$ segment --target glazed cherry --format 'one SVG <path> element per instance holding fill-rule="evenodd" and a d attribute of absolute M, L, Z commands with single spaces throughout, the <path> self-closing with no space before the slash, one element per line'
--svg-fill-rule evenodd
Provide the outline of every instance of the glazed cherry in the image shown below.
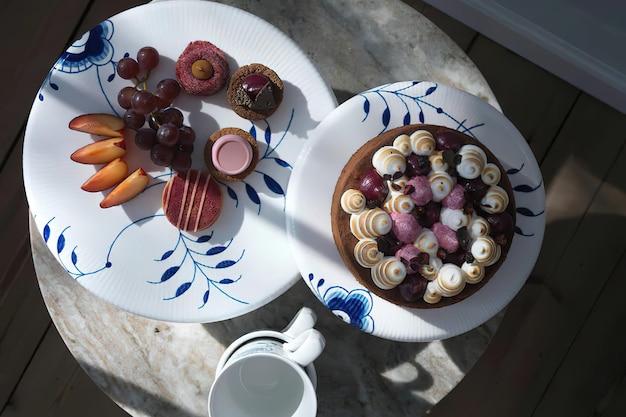
<path fill-rule="evenodd" d="M 464 179 L 459 183 L 464 187 L 467 200 L 475 202 L 480 201 L 484 197 L 489 187 L 479 178 L 474 179 Z"/>
<path fill-rule="evenodd" d="M 503 235 L 508 238 L 511 238 L 513 234 L 515 225 L 514 224 L 513 217 L 507 212 L 501 212 L 503 213 L 491 214 L 487 216 L 487 220 L 491 227 L 490 235 L 493 236 Z"/>
<path fill-rule="evenodd" d="M 242 86 L 247 95 L 252 99 L 255 99 L 260 92 L 267 86 L 269 82 L 269 78 L 262 74 L 256 73 L 252 73 L 244 78 L 242 81 Z"/>
<path fill-rule="evenodd" d="M 379 205 L 381 205 L 385 200 L 389 191 L 386 181 L 377 173 L 375 169 L 372 169 L 363 175 L 359 184 L 359 189 L 363 194 L 367 200 Z"/>
<path fill-rule="evenodd" d="M 412 153 L 406 158 L 407 164 L 407 169 L 406 174 L 410 177 L 421 175 L 428 175 L 431 169 L 429 157 L 428 156 L 418 155 Z"/>
<path fill-rule="evenodd" d="M 463 143 L 461 139 L 455 132 L 451 131 L 443 131 L 437 136 L 436 141 L 436 146 L 438 150 L 448 150 L 457 151 L 461 147 Z"/>
<path fill-rule="evenodd" d="M 427 280 L 422 277 L 418 274 L 411 274 L 406 276 L 404 280 L 398 287 L 400 291 L 400 294 L 405 301 L 410 302 L 414 302 L 420 299 L 423 295 L 426 289 L 427 284 Z"/>

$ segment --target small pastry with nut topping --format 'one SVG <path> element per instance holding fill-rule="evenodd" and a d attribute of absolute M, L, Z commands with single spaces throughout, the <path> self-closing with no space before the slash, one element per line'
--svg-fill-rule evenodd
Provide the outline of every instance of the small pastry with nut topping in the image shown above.
<path fill-rule="evenodd" d="M 206 96 L 215 94 L 223 88 L 227 83 L 230 72 L 229 64 L 223 51 L 208 41 L 197 40 L 189 43 L 177 61 L 175 71 L 177 79 L 186 92 L 193 95 L 202 95 Z"/>

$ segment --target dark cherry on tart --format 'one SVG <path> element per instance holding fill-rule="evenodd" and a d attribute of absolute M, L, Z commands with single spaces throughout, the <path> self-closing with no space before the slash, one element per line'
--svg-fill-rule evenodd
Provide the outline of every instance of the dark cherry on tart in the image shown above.
<path fill-rule="evenodd" d="M 187 93 L 194 95 L 213 95 L 222 89 L 226 84 L 230 75 L 230 68 L 224 52 L 219 48 L 210 42 L 201 40 L 196 40 L 188 44 L 188 45 L 178 58 L 175 70 L 176 76 L 180 84 Z"/>
<path fill-rule="evenodd" d="M 414 308 L 434 308 L 451 305 L 468 297 L 483 287 L 498 269 L 506 257 L 514 235 L 515 213 L 514 196 L 506 172 L 491 151 L 476 139 L 457 131 L 437 125 L 414 124 L 392 129 L 370 140 L 352 156 L 342 171 L 334 191 L 331 209 L 331 222 L 334 240 L 344 262 L 356 279 L 372 292 L 394 304 Z"/>
<path fill-rule="evenodd" d="M 282 81 L 278 75 L 270 68 L 260 63 L 253 63 L 241 67 L 233 74 L 230 80 L 227 93 L 228 100 L 231 107 L 240 117 L 252 121 L 261 120 L 268 117 L 275 112 L 282 102 L 284 86 Z"/>
<path fill-rule="evenodd" d="M 232 127 L 228 127 L 219 130 L 212 134 L 206 144 L 204 150 L 204 160 L 211 174 L 217 178 L 227 181 L 240 181 L 250 174 L 256 166 L 258 161 L 258 144 L 251 134 L 239 128 Z"/>

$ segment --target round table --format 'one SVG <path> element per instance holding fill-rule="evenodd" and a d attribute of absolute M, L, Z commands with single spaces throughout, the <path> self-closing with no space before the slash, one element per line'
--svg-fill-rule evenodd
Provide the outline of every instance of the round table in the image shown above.
<path fill-rule="evenodd" d="M 501 313 L 476 329 L 456 337 L 428 343 L 398 343 L 374 337 L 345 324 L 318 302 L 302 280 L 269 304 L 243 316 L 215 323 L 193 324 L 161 322 L 131 314 L 102 301 L 69 276 L 53 257 L 31 220 L 31 239 L 34 262 L 41 291 L 52 320 L 69 349 L 86 372 L 109 397 L 132 416 L 207 416 L 207 398 L 219 357 L 228 345 L 244 333 L 261 328 L 282 329 L 303 305 L 312 308 L 318 315 L 317 328 L 327 337 L 326 349 L 316 362 L 318 377 L 318 415 L 418 416 L 430 409 L 458 384 L 483 352 L 500 322 Z M 231 0 L 222 2 L 247 10 L 271 23 L 294 39 L 311 59 L 334 92 L 339 102 L 371 87 L 394 81 L 419 79 L 445 83 L 475 94 L 498 109 L 498 104 L 482 75 L 459 47 L 430 21 L 402 1 L 340 0 L 300 3 L 297 8 L 288 7 L 282 0 L 247 1 Z"/>

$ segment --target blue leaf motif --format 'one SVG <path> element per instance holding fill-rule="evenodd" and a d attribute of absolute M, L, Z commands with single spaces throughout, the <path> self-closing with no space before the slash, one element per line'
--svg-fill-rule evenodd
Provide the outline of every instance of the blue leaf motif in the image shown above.
<path fill-rule="evenodd" d="M 515 233 L 522 236 L 529 237 L 534 236 L 534 233 L 525 234 L 522 230 L 522 229 L 517 226 L 515 226 Z"/>
<path fill-rule="evenodd" d="M 231 284 L 235 282 L 233 279 L 227 278 L 225 278 L 221 280 L 218 282 L 221 284 Z"/>
<path fill-rule="evenodd" d="M 507 174 L 509 175 L 513 175 L 518 173 L 523 170 L 524 164 L 523 162 L 521 166 L 519 169 L 515 168 L 514 168 L 507 170 Z"/>
<path fill-rule="evenodd" d="M 43 237 L 45 242 L 47 243 L 49 239 L 51 230 L 48 224 L 46 224 L 43 229 Z"/>
<path fill-rule="evenodd" d="M 227 268 L 236 264 L 236 261 L 230 260 L 225 260 L 220 262 L 214 267 L 217 269 L 222 269 Z"/>
<path fill-rule="evenodd" d="M 176 293 L 175 297 L 178 297 L 183 294 L 191 287 L 192 283 L 190 282 L 186 282 L 179 286 L 177 290 L 176 289 Z"/>
<path fill-rule="evenodd" d="M 322 277 L 318 282 L 317 286 L 318 288 L 322 286 L 323 284 L 324 286 L 325 281 Z"/>
<path fill-rule="evenodd" d="M 202 235 L 204 236 L 200 236 L 196 241 L 198 243 L 204 243 L 209 241 L 212 237 L 212 235 Z"/>
<path fill-rule="evenodd" d="M 390 119 L 391 116 L 389 107 L 386 107 L 382 114 L 382 122 L 385 127 L 386 127 L 389 125 Z"/>
<path fill-rule="evenodd" d="M 420 123 L 424 123 L 425 119 L 425 117 L 423 111 L 420 109 L 419 115 L 419 119 Z"/>
<path fill-rule="evenodd" d="M 529 209 L 524 207 L 519 207 L 515 210 L 520 214 L 529 217 L 536 217 L 544 213 L 544 211 L 538 212 L 540 213 L 535 213 Z"/>
<path fill-rule="evenodd" d="M 410 112 L 407 112 L 404 117 L 403 121 L 403 125 L 409 125 L 411 121 Z"/>
<path fill-rule="evenodd" d="M 62 234 L 58 237 L 57 244 L 57 253 L 60 254 L 63 250 L 65 246 L 65 238 L 63 234 Z"/>
<path fill-rule="evenodd" d="M 162 261 L 167 259 L 175 252 L 172 250 L 168 250 L 170 251 L 165 252 L 160 259 L 160 261 Z"/>
<path fill-rule="evenodd" d="M 253 124 L 250 129 L 249 132 L 254 139 L 256 140 L 256 128 L 254 124 Z"/>
<path fill-rule="evenodd" d="M 287 162 L 279 158 L 276 158 L 274 159 L 277 164 L 283 167 L 290 167 L 291 165 Z"/>
<path fill-rule="evenodd" d="M 208 288 L 207 291 L 204 293 L 203 298 L 203 303 L 206 304 L 208 300 L 210 294 L 210 290 Z"/>
<path fill-rule="evenodd" d="M 271 142 L 271 130 L 269 125 L 268 125 L 265 130 L 265 141 L 269 146 Z"/>
<path fill-rule="evenodd" d="M 276 194 L 280 195 L 284 195 L 284 191 L 278 182 L 277 182 L 272 178 L 266 174 L 265 173 L 263 177 L 266 184 L 270 190 Z"/>
<path fill-rule="evenodd" d="M 429 88 L 428 88 L 424 95 L 425 96 L 427 96 L 433 93 L 437 88 L 437 86 L 433 86 Z"/>
<path fill-rule="evenodd" d="M 540 188 L 541 184 L 541 183 L 535 187 L 532 187 L 526 184 L 522 184 L 514 187 L 513 190 L 515 191 L 527 193 L 533 192 Z"/>
<path fill-rule="evenodd" d="M 107 79 L 108 82 L 112 82 L 113 81 L 115 77 L 115 73 L 112 73 Z"/>
<path fill-rule="evenodd" d="M 168 281 L 171 278 L 178 272 L 179 268 L 178 266 L 174 266 L 169 268 L 163 273 L 163 274 L 160 281 L 161 283 L 164 282 Z"/>
<path fill-rule="evenodd" d="M 227 192 L 230 198 L 231 198 L 236 201 L 238 201 L 238 200 L 237 196 L 235 192 L 231 187 L 227 187 Z"/>
<path fill-rule="evenodd" d="M 370 110 L 370 102 L 366 97 L 365 100 L 363 104 L 363 109 L 365 114 L 368 115 Z"/>
<path fill-rule="evenodd" d="M 71 254 L 71 261 L 74 266 L 76 266 L 78 261 L 78 258 L 75 250 L 73 250 Z"/>
<path fill-rule="evenodd" d="M 210 248 L 210 249 L 206 251 L 206 255 L 213 256 L 211 255 L 216 255 L 223 252 L 227 249 L 225 246 L 215 246 L 217 247 Z"/>
<path fill-rule="evenodd" d="M 41 93 L 38 95 L 38 99 L 41 101 L 45 100 L 44 99 L 43 93 L 42 95 Z"/>
<path fill-rule="evenodd" d="M 247 194 L 251 201 L 258 205 L 259 203 L 260 205 L 260 199 L 257 193 L 254 189 L 253 187 L 252 187 L 248 184 L 247 183 L 245 188 L 247 193 Z"/>
<path fill-rule="evenodd" d="M 59 88 L 57 84 L 51 82 L 50 84 L 49 84 L 52 89 L 56 91 L 60 89 Z"/>

